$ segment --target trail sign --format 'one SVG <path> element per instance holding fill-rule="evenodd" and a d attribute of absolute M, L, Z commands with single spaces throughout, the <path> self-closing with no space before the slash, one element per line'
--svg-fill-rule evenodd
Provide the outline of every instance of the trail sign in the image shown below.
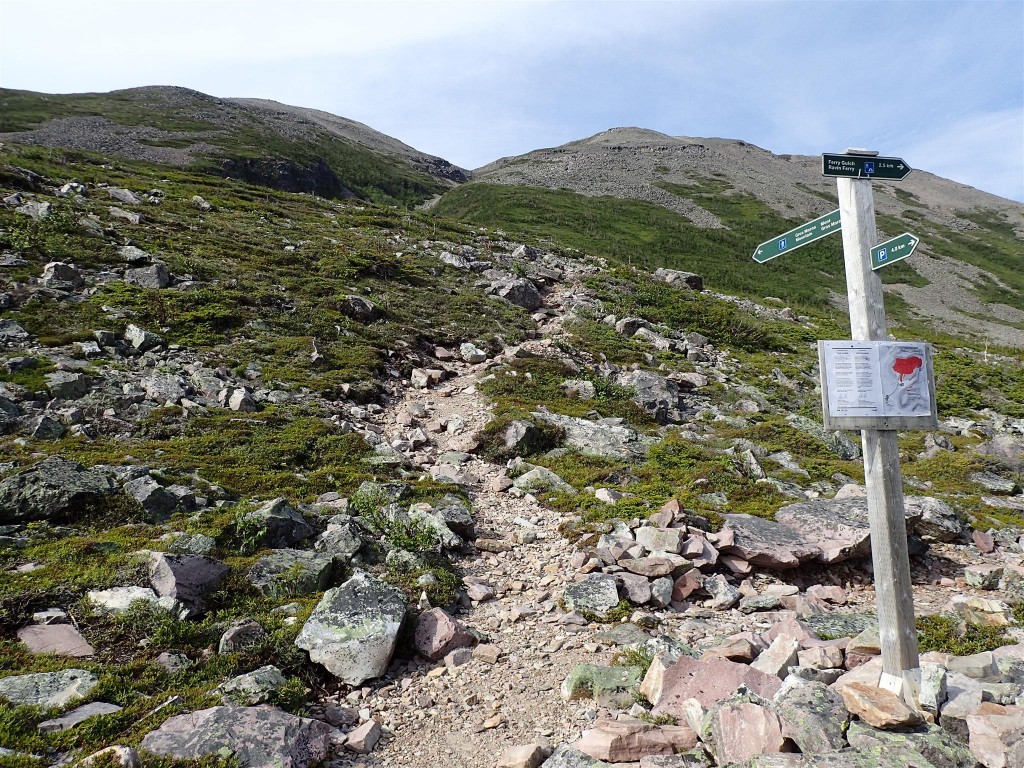
<path fill-rule="evenodd" d="M 861 155 L 841 154 L 827 154 L 822 154 L 822 175 L 829 177 L 841 177 L 867 179 L 902 180 L 913 170 L 901 158 L 881 157 Z"/>
<path fill-rule="evenodd" d="M 904 233 L 896 237 L 879 244 L 870 249 L 871 267 L 873 271 L 910 256 L 914 251 L 920 239 L 909 233 Z"/>
<path fill-rule="evenodd" d="M 764 263 L 783 254 L 839 231 L 841 227 L 841 212 L 837 209 L 759 245 L 753 253 L 753 259 L 759 263 Z"/>

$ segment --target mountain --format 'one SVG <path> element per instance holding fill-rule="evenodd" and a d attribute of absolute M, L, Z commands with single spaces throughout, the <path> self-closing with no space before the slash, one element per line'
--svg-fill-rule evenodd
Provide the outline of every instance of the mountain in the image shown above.
<path fill-rule="evenodd" d="M 155 86 L 102 93 L 59 95 L 0 89 L 0 140 L 101 152 L 110 156 L 200 168 L 213 173 L 289 191 L 309 192 L 332 198 L 356 197 L 399 204 L 419 203 L 468 177 L 465 171 L 440 158 L 423 153 L 360 123 L 323 112 L 257 99 L 222 99 L 184 88 Z"/>
<path fill-rule="evenodd" d="M 893 694 L 861 685 L 857 699 L 827 689 L 831 681 L 877 683 L 880 663 L 863 458 L 857 434 L 823 429 L 816 340 L 848 338 L 847 317 L 824 301 L 796 309 L 775 296 L 818 296 L 801 253 L 741 286 L 752 245 L 789 216 L 719 177 L 676 174 L 663 184 L 701 224 L 653 202 L 476 181 L 451 189 L 432 211 L 386 194 L 383 185 L 414 178 L 447 187 L 409 164 L 431 162 L 339 118 L 162 90 L 156 95 L 55 97 L 82 113 L 46 122 L 47 97 L 8 95 L 40 127 L 0 147 L 0 766 L 68 766 L 109 748 L 97 762 L 178 768 L 540 765 L 580 765 L 648 762 L 747 765 L 750 753 L 786 748 L 781 729 L 819 765 L 931 766 L 940 751 L 948 765 L 1018 765 L 1021 642 L 1024 635 L 1024 380 L 1018 351 L 971 341 L 951 326 L 919 323 L 934 352 L 939 430 L 898 434 L 920 651 L 937 651 L 920 687 L 931 729 L 880 731 L 858 721 L 894 708 Z M 314 145 L 358 154 L 378 172 L 360 199 L 280 189 L 310 165 Z M 247 180 L 224 170 L 267 140 L 290 177 Z M 940 700 L 945 672 L 966 694 Z M 663 268 L 667 261 L 707 266 L 703 275 Z M 515 225 L 492 229 L 475 223 L 486 215 Z M 974 676 L 1002 703 L 984 702 Z M 678 702 L 700 697 L 700 712 Z"/>
<path fill-rule="evenodd" d="M 831 304 L 842 312 L 846 300 L 839 238 L 832 238 L 761 266 L 749 257 L 757 244 L 838 207 L 834 181 L 820 175 L 820 158 L 775 154 L 739 140 L 674 137 L 638 128 L 616 128 L 582 140 L 497 161 L 476 170 L 472 183 L 448 191 L 434 210 L 470 222 L 536 236 L 549 236 L 617 261 L 649 267 L 665 266 L 702 273 L 711 288 L 758 298 L 771 295 L 802 307 Z M 1024 250 L 1024 206 L 920 170 L 899 183 L 874 183 L 880 239 L 910 231 L 922 238 L 916 257 L 883 270 L 893 320 L 912 327 L 940 326 L 995 343 L 1024 347 L 1024 278 L 1018 266 Z"/>

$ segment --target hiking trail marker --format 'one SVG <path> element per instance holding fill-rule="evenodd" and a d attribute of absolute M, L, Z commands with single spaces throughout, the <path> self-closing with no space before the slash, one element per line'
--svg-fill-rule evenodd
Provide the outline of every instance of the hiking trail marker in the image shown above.
<path fill-rule="evenodd" d="M 919 242 L 919 238 L 909 233 L 905 233 L 870 248 L 871 269 L 876 270 L 908 257 L 913 253 Z"/>
<path fill-rule="evenodd" d="M 761 244 L 754 250 L 753 259 L 759 263 L 764 263 L 779 256 L 839 231 L 841 226 L 840 210 L 837 209 Z"/>
<path fill-rule="evenodd" d="M 857 155 L 845 154 L 826 154 L 822 154 L 822 175 L 832 177 L 842 177 L 863 179 L 900 180 L 904 179 L 913 170 L 900 158 L 878 157 L 874 154 Z"/>
<path fill-rule="evenodd" d="M 936 429 L 937 418 L 930 346 L 922 342 L 889 342 L 879 268 L 909 256 L 920 240 L 907 233 L 878 245 L 871 179 L 902 180 L 912 171 L 901 158 L 883 158 L 868 150 L 848 149 L 844 154 L 822 154 L 822 175 L 837 177 L 839 222 L 829 214 L 758 246 L 753 257 L 759 264 L 839 230 L 842 234 L 852 341 L 819 341 L 824 419 L 827 428 L 861 429 L 874 578 L 883 665 L 880 686 L 912 700 L 920 674 L 897 433 L 897 429 Z M 831 222 L 824 232 L 824 220 Z"/>

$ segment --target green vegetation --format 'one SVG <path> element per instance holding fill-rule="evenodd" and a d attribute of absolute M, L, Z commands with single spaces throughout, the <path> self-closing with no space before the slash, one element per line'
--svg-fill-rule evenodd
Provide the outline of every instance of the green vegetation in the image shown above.
<path fill-rule="evenodd" d="M 369 201 L 410 206 L 432 197 L 446 188 L 437 179 L 415 170 L 400 159 L 371 150 L 307 123 L 304 138 L 287 137 L 243 107 L 224 103 L 214 106 L 201 96 L 182 93 L 169 96 L 151 88 L 100 94 L 47 95 L 0 88 L 0 133 L 30 130 L 54 118 L 81 117 L 101 117 L 114 124 L 133 127 L 142 126 L 168 132 L 167 136 L 139 142 L 147 146 L 184 148 L 200 143 L 218 148 L 215 153 L 197 153 L 194 168 L 219 176 L 230 175 L 251 180 L 277 175 L 280 165 L 262 173 L 246 161 L 266 161 L 283 163 L 312 178 L 321 165 L 341 183 L 336 194 L 343 197 L 345 189 Z M 204 114 L 206 119 L 196 119 L 195 114 Z M 226 161 L 237 170 L 229 170 Z"/>
<path fill-rule="evenodd" d="M 1006 634 L 1003 627 L 990 627 L 978 625 L 965 625 L 955 616 L 941 614 L 918 616 L 916 622 L 918 631 L 919 647 L 921 652 L 936 651 L 962 656 L 988 651 L 1012 643 L 1012 638 Z"/>
<path fill-rule="evenodd" d="M 549 238 L 620 264 L 651 270 L 661 266 L 700 273 L 709 288 L 758 298 L 768 295 L 784 297 L 795 306 L 824 306 L 827 302 L 829 288 L 840 290 L 842 279 L 842 256 L 835 242 L 809 249 L 797 267 L 771 262 L 753 269 L 750 256 L 756 244 L 799 223 L 784 221 L 768 208 L 749 198 L 729 207 L 725 229 L 705 229 L 656 204 L 609 197 L 590 197 L 566 191 L 472 183 L 447 192 L 433 211 L 438 215 L 455 218 L 479 226 L 500 227 L 527 239 Z"/>

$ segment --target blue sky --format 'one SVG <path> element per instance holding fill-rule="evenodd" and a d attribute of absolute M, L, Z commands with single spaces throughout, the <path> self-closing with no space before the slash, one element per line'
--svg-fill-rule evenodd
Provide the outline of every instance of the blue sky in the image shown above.
<path fill-rule="evenodd" d="M 913 166 L 1024 202 L 1024 0 L 901 2 L 544 2 L 456 2 L 192 0 L 32 0 L 0 0 L 0 86 L 53 92 L 99 91 L 150 84 L 182 85 L 219 96 L 255 96 L 322 109 L 364 122 L 418 148 L 471 168 L 501 157 L 579 139 L 614 126 L 637 125 L 675 135 L 739 138 L 778 153 L 817 154 L 856 145 L 903 157 Z"/>

